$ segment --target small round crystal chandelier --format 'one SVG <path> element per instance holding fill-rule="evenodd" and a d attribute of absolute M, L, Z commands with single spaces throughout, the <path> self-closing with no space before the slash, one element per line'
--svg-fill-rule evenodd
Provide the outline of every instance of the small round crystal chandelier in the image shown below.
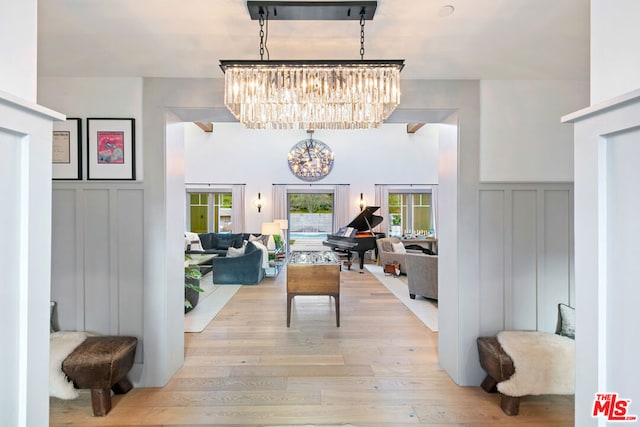
<path fill-rule="evenodd" d="M 260 60 L 220 60 L 220 66 L 225 74 L 224 103 L 236 118 L 248 128 L 257 129 L 366 129 L 379 126 L 394 110 L 400 102 L 400 72 L 404 65 L 404 60 L 364 60 L 364 24 L 366 19 L 372 19 L 377 5 L 377 1 L 367 1 L 337 2 L 333 1 L 289 2 L 248 1 L 248 6 L 252 18 L 260 21 Z M 265 31 L 265 24 L 270 18 L 285 20 L 360 20 L 360 60 L 269 60 L 269 52 L 266 46 L 268 35 Z"/>
<path fill-rule="evenodd" d="M 308 139 L 302 140 L 295 144 L 289 152 L 288 157 L 289 168 L 294 175 L 303 180 L 312 182 L 320 180 L 329 174 L 333 168 L 334 158 L 334 154 L 328 145 L 321 141 L 313 138 L 313 131 L 310 129 Z"/>

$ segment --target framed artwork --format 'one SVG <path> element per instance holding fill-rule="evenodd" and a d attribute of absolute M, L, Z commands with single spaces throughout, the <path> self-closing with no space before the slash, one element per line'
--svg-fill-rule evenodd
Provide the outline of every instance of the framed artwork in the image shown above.
<path fill-rule="evenodd" d="M 67 118 L 66 121 L 53 122 L 52 157 L 52 178 L 55 180 L 78 180 L 82 179 L 82 168 L 81 119 L 77 118 Z"/>
<path fill-rule="evenodd" d="M 135 180 L 135 119 L 129 118 L 87 118 L 87 156 L 88 160 L 87 169 L 89 180 Z"/>

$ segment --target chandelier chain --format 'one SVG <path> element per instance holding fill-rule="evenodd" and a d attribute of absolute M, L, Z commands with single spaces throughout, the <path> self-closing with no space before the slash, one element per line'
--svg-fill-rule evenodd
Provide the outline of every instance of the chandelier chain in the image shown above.
<path fill-rule="evenodd" d="M 264 14 L 262 10 L 260 12 L 259 22 L 260 30 L 259 34 L 260 36 L 260 44 L 259 48 L 260 58 L 261 62 L 263 60 L 264 52 L 264 35 L 265 37 L 264 26 L 265 22 L 264 18 Z"/>
<path fill-rule="evenodd" d="M 364 46 L 364 36 L 365 16 L 365 12 L 364 7 L 361 11 L 360 16 L 360 52 L 361 60 L 364 60 L 364 55 L 365 51 Z"/>

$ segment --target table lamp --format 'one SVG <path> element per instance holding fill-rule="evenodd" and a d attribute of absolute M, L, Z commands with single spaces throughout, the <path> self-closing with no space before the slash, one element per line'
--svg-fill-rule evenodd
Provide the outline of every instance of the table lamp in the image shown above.
<path fill-rule="evenodd" d="M 281 230 L 279 223 L 275 222 L 265 222 L 267 223 L 262 223 L 261 232 L 262 235 L 269 235 L 267 246 L 268 250 L 272 251 L 276 249 L 275 245 L 275 241 L 273 237 L 275 235 L 280 235 Z"/>

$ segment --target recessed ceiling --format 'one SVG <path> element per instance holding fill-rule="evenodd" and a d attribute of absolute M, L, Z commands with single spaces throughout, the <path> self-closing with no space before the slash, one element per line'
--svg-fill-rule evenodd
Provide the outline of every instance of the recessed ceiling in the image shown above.
<path fill-rule="evenodd" d="M 365 24 L 365 59 L 402 58 L 407 62 L 401 77 L 407 79 L 589 79 L 589 0 L 379 0 L 375 18 Z M 257 21 L 251 21 L 245 0 L 120 0 L 98 1 L 74 0 L 38 0 L 38 71 L 40 76 L 77 77 L 223 77 L 217 62 L 221 59 L 259 59 L 259 29 Z M 271 59 L 360 59 L 359 23 L 355 21 L 270 21 L 268 46 Z M 454 13 L 442 18 L 442 7 L 454 6 Z"/>

